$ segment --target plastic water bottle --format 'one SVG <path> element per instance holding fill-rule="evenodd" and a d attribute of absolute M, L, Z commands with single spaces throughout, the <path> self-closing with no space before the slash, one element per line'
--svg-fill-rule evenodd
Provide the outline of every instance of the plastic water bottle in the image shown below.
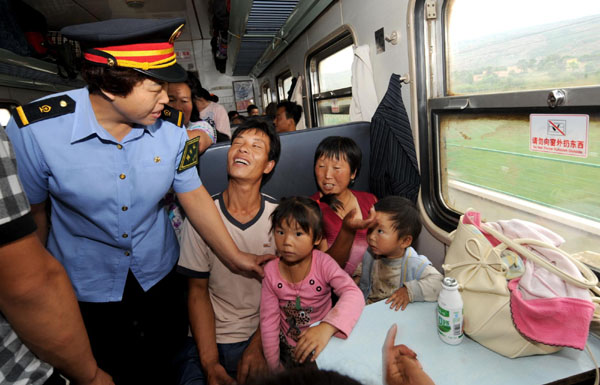
<path fill-rule="evenodd" d="M 455 345 L 461 343 L 464 337 L 463 330 L 463 302 L 460 294 L 458 290 L 458 285 L 456 279 L 449 277 L 445 277 L 442 282 L 442 289 L 438 298 L 437 316 L 438 322 L 438 333 L 441 340 L 448 344 Z"/>

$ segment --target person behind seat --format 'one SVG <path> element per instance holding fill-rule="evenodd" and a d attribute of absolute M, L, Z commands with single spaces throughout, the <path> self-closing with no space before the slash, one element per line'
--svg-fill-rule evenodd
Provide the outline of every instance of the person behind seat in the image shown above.
<path fill-rule="evenodd" d="M 270 102 L 265 109 L 265 116 L 275 117 L 277 112 L 277 103 L 275 102 Z"/>
<path fill-rule="evenodd" d="M 216 143 L 216 130 L 207 122 L 200 120 L 198 112 L 193 102 L 193 96 L 197 91 L 200 83 L 193 73 L 188 71 L 186 80 L 183 82 L 172 82 L 168 84 L 169 106 L 175 108 L 183 113 L 183 128 L 187 129 L 188 139 L 199 138 L 198 147 L 198 153 L 201 154 L 211 145 Z M 185 217 L 185 213 L 177 199 L 174 191 L 171 188 L 164 198 L 163 204 L 176 234 L 178 241 L 181 237 L 181 226 Z M 190 123 L 191 117 L 195 120 Z"/>
<path fill-rule="evenodd" d="M 343 338 L 347 338 L 358 320 L 364 306 L 364 299 L 359 289 L 351 279 L 328 254 L 314 248 L 322 239 L 322 219 L 318 204 L 309 198 L 301 197 L 290 197 L 282 200 L 272 215 L 272 229 L 279 258 L 271 261 L 265 267 L 265 276 L 262 283 L 260 310 L 260 326 L 264 351 L 270 371 L 277 372 L 283 369 L 300 365 L 312 365 L 333 335 Z M 332 289 L 339 298 L 336 304 L 332 309 Z M 310 327 L 316 321 L 321 321 L 319 325 Z"/>
<path fill-rule="evenodd" d="M 354 215 L 356 219 L 360 219 L 375 216 L 369 211 L 377 200 L 375 196 L 367 192 L 363 192 L 350 189 L 359 173 L 362 159 L 362 154 L 360 148 L 351 138 L 335 136 L 322 139 L 316 150 L 314 158 L 314 169 L 315 177 L 319 191 L 310 197 L 318 202 L 323 214 L 324 228 L 324 241 L 320 246 L 320 250 L 324 250 L 335 241 L 342 226 L 342 218 L 349 215 Z M 364 254 L 367 249 L 366 226 L 357 231 L 349 255 L 342 259 L 336 258 L 336 260 L 348 274 L 353 276 L 356 268 L 362 260 Z"/>
<path fill-rule="evenodd" d="M 184 24 L 184 18 L 171 19 L 115 19 L 63 28 L 62 35 L 80 41 L 85 65 L 80 72 L 89 86 L 50 97 L 16 109 L 6 131 L 13 143 L 19 164 L 18 170 L 38 227 L 38 236 L 67 271 L 74 287 L 94 354 L 100 367 L 110 372 L 117 384 L 169 384 L 173 353 L 186 336 L 185 304 L 183 300 L 183 282 L 174 271 L 179 252 L 178 243 L 160 201 L 172 186 L 189 219 L 231 270 L 257 278 L 263 272 L 259 264 L 270 257 L 260 257 L 239 251 L 229 235 L 195 168 L 198 160 L 197 145 L 176 123 L 181 123 L 181 113 L 168 107 L 167 82 L 183 82 L 186 75 L 182 68 L 174 66 L 176 57 L 173 42 Z M 46 209 L 49 200 L 52 226 L 48 235 Z"/>
<path fill-rule="evenodd" d="M 239 113 L 237 111 L 233 110 L 228 112 L 228 117 L 230 121 L 230 124 L 234 124 L 233 121 L 233 120 L 239 116 Z"/>
<path fill-rule="evenodd" d="M 204 152 L 206 148 L 216 142 L 216 133 L 214 129 L 209 123 L 199 120 L 199 116 L 193 102 L 193 95 L 196 91 L 199 83 L 194 74 L 188 71 L 185 82 L 172 82 L 168 84 L 168 91 L 169 101 L 168 105 L 183 112 L 183 125 L 187 130 L 188 137 L 192 139 L 196 137 L 200 137 L 199 148 L 199 153 Z M 190 121 L 193 115 L 197 115 L 191 125 Z"/>
<path fill-rule="evenodd" d="M 278 104 L 274 121 L 275 127 L 278 133 L 295 131 L 298 123 L 302 115 L 302 107 L 296 103 L 287 101 L 283 101 Z"/>
<path fill-rule="evenodd" d="M 73 290 L 64 268 L 44 248 L 35 234 L 36 226 L 30 211 L 30 206 L 17 176 L 17 168 L 12 147 L 3 129 L 0 129 L 0 182 L 2 193 L 0 203 L 0 384 L 43 384 L 52 372 L 51 364 L 76 384 L 113 384 L 111 378 L 97 366 L 93 356 Z"/>
<path fill-rule="evenodd" d="M 209 93 L 206 89 L 199 87 L 199 89 L 194 93 L 193 98 L 194 103 L 200 114 L 200 119 L 208 122 L 216 129 L 218 137 L 223 137 L 217 139 L 218 142 L 228 140 L 231 136 L 231 132 L 228 114 L 224 107 L 216 102 L 219 98 Z"/>
<path fill-rule="evenodd" d="M 263 374 L 267 368 L 262 350 L 261 335 L 257 330 L 259 322 L 260 282 L 231 273 L 219 260 L 187 220 L 183 227 L 183 233 L 178 271 L 188 277 L 189 295 L 188 307 L 191 329 L 194 338 L 188 337 L 183 369 L 179 379 L 180 384 L 232 383 L 234 379 L 240 384 L 244 383 L 247 377 Z M 276 206 L 275 199 L 260 193 L 261 186 L 271 175 L 279 158 L 280 144 L 278 135 L 266 123 L 254 120 L 249 120 L 235 130 L 227 157 L 228 187 L 222 192 L 212 198 L 229 232 L 239 248 L 247 252 L 273 254 L 275 250 L 269 217 Z"/>
<path fill-rule="evenodd" d="M 248 118 L 249 117 L 261 115 L 260 114 L 259 108 L 256 105 L 252 104 L 247 107 Z"/>
<path fill-rule="evenodd" d="M 443 277 L 432 265 L 428 258 L 417 253 L 411 246 L 414 240 L 418 238 L 421 228 L 418 209 L 413 202 L 405 198 L 397 196 L 389 196 L 374 204 L 376 215 L 376 225 L 369 230 L 367 239 L 371 252 L 379 258 L 374 260 L 367 254 L 363 260 L 362 268 L 361 285 L 366 295 L 367 305 L 387 298 L 386 303 L 391 303 L 390 308 L 404 310 L 409 302 L 426 301 L 436 301 L 440 291 Z"/>

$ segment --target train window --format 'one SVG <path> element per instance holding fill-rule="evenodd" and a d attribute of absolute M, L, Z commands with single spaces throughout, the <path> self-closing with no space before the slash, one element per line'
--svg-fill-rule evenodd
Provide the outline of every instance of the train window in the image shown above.
<path fill-rule="evenodd" d="M 446 80 L 448 93 L 452 95 L 523 90 L 595 85 L 600 84 L 600 53 L 597 37 L 600 32 L 600 3 L 586 0 L 562 1 L 530 1 L 512 0 L 492 3 L 478 0 L 453 0 L 448 3 L 446 50 L 448 76 Z M 493 15 L 493 17 L 482 17 L 482 15 Z"/>
<path fill-rule="evenodd" d="M 0 126 L 4 128 L 6 127 L 10 119 L 11 115 L 11 110 L 16 107 L 17 107 L 17 104 L 4 101 L 6 102 L 0 102 Z"/>
<path fill-rule="evenodd" d="M 6 127 L 10 119 L 10 111 L 6 108 L 0 108 L 0 124 L 2 127 Z"/>
<path fill-rule="evenodd" d="M 268 82 L 268 80 L 266 83 L 265 81 L 261 87 L 261 92 L 263 107 L 263 111 L 265 110 L 268 105 L 268 104 L 272 102 L 272 96 L 270 86 Z"/>
<path fill-rule="evenodd" d="M 276 77 L 276 81 L 277 85 L 279 101 L 287 100 L 289 91 L 291 88 L 292 80 L 292 76 L 289 70 Z"/>
<path fill-rule="evenodd" d="M 352 97 L 352 76 L 351 69 L 353 60 L 352 37 L 349 32 L 345 31 L 329 43 L 311 53 L 308 58 L 309 71 L 310 75 L 311 101 L 313 126 L 324 126 L 345 123 L 350 121 L 349 111 Z"/>
<path fill-rule="evenodd" d="M 518 218 L 541 224 L 564 237 L 566 251 L 594 250 L 600 248 L 600 194 L 595 182 L 600 178 L 600 52 L 590 40 L 600 32 L 600 7 L 587 1 L 557 2 L 507 0 L 496 10 L 490 10 L 487 2 L 485 14 L 494 13 L 494 18 L 483 18 L 479 2 L 470 0 L 448 0 L 438 8 L 443 16 L 432 23 L 424 17 L 425 0 L 415 10 L 419 63 L 417 97 L 428 102 L 418 106 L 420 160 L 422 175 L 422 199 L 427 214 L 440 229 L 447 231 L 455 229 L 459 214 L 471 207 L 482 212 L 486 220 Z M 562 104 L 552 106 L 547 100 L 562 93 Z M 514 10 L 532 6 L 531 11 L 518 15 Z M 579 41 L 576 46 L 568 45 L 567 41 Z"/>

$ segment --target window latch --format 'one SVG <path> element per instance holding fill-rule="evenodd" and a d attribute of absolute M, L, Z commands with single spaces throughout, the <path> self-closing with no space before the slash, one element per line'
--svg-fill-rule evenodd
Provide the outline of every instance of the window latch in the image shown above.
<path fill-rule="evenodd" d="M 565 91 L 560 89 L 555 89 L 557 90 L 552 90 L 549 94 L 547 99 L 547 103 L 550 108 L 554 108 L 564 103 L 566 95 Z"/>

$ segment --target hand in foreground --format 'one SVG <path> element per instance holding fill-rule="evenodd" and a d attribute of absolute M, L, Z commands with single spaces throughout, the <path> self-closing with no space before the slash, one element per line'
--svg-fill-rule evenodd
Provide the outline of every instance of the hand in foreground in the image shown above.
<path fill-rule="evenodd" d="M 295 349 L 294 359 L 300 363 L 302 363 L 312 354 L 309 361 L 314 362 L 325 347 L 330 339 L 330 338 L 339 330 L 327 322 L 321 322 L 319 325 L 311 327 L 303 331 L 300 336 Z"/>
<path fill-rule="evenodd" d="M 254 278 L 261 281 L 264 275 L 264 273 L 262 265 L 277 257 L 274 255 L 257 255 L 241 252 L 240 251 L 237 258 L 231 261 L 235 265 L 230 269 L 235 273 L 250 278 Z"/>
<path fill-rule="evenodd" d="M 263 377 L 268 374 L 268 368 L 262 349 L 260 339 L 256 344 L 254 337 L 248 346 L 245 350 L 238 364 L 237 371 L 237 384 L 243 384 L 248 380 L 255 378 Z"/>
<path fill-rule="evenodd" d="M 375 224 L 376 213 L 373 207 L 369 210 L 369 217 L 365 219 L 355 217 L 356 212 L 356 208 L 354 208 L 347 213 L 344 217 L 342 222 L 342 226 L 348 230 L 355 231 L 369 228 Z"/>
<path fill-rule="evenodd" d="M 382 350 L 383 356 L 383 371 L 384 383 L 387 385 L 435 385 L 429 376 L 424 372 L 420 363 L 417 359 L 417 354 L 405 345 L 394 345 L 398 325 L 394 324 L 388 331 Z"/>
<path fill-rule="evenodd" d="M 409 299 L 408 291 L 406 287 L 402 287 L 394 292 L 385 302 L 386 304 L 391 303 L 390 308 L 396 311 L 401 308 L 403 311 L 410 302 L 410 297 Z"/>
<path fill-rule="evenodd" d="M 206 370 L 207 380 L 207 385 L 233 385 L 237 383 L 233 378 L 229 376 L 224 367 L 220 363 L 216 363 L 211 366 Z"/>
<path fill-rule="evenodd" d="M 73 381 L 73 385 L 115 385 L 113 380 L 111 376 L 98 367 L 94 377 L 94 378 L 89 381 L 85 381 L 81 382 Z"/>

